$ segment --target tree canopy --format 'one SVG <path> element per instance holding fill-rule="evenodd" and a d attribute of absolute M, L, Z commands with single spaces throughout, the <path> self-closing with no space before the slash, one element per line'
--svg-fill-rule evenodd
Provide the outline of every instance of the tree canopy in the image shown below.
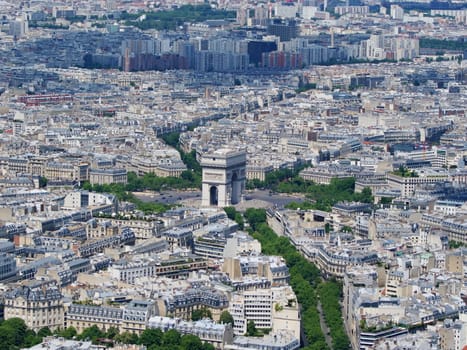
<path fill-rule="evenodd" d="M 192 321 L 197 321 L 206 318 L 212 319 L 212 315 L 211 311 L 207 308 L 205 307 L 203 307 L 192 311 L 192 315 L 191 317 Z"/>
<path fill-rule="evenodd" d="M 37 337 L 34 331 L 28 329 L 25 323 L 22 319 L 18 318 L 12 318 L 2 322 L 0 326 L 0 343 L 4 348 L 9 349 L 18 349 L 23 347 L 30 346 L 37 344 L 41 342 L 41 338 Z"/>
<path fill-rule="evenodd" d="M 85 329 L 81 334 L 77 334 L 76 329 L 72 327 L 64 329 L 58 329 L 53 332 L 47 327 L 43 327 L 36 333 L 32 330 L 28 328 L 23 320 L 19 318 L 13 318 L 2 321 L 0 325 L 0 349 L 17 350 L 24 348 L 28 348 L 41 343 L 44 337 L 53 335 L 67 339 L 89 340 L 96 344 L 100 344 L 109 345 L 109 341 L 113 341 L 124 344 L 139 344 L 144 345 L 150 350 L 213 350 L 214 348 L 211 344 L 202 342 L 199 338 L 193 335 L 182 335 L 177 331 L 172 329 L 164 333 L 159 329 L 147 329 L 142 332 L 141 336 L 128 332 L 119 333 L 117 328 L 111 327 L 105 332 L 100 329 L 95 325 Z"/>
<path fill-rule="evenodd" d="M 331 211 L 333 205 L 342 201 L 372 203 L 373 199 L 372 193 L 370 188 L 365 188 L 359 193 L 355 192 L 355 179 L 350 177 L 349 178 L 337 179 L 338 178 L 331 179 L 330 185 L 318 184 L 298 178 L 294 178 L 292 182 L 286 183 L 278 188 L 279 191 L 290 192 L 300 192 L 306 194 L 306 200 L 300 203 L 294 202 L 289 203 L 286 207 L 290 209 L 295 209 L 299 208 L 304 209 L 313 209 L 327 211 Z"/>
<path fill-rule="evenodd" d="M 219 322 L 225 324 L 231 324 L 233 327 L 234 323 L 234 319 L 233 316 L 228 312 L 230 311 L 225 310 L 221 313 L 220 317 Z"/>
<path fill-rule="evenodd" d="M 228 218 L 235 221 L 238 225 L 238 228 L 241 230 L 245 229 L 244 228 L 244 222 L 243 215 L 234 208 L 236 207 L 228 206 L 230 207 L 225 207 L 224 210 L 226 213 Z"/>
<path fill-rule="evenodd" d="M 339 302 L 342 286 L 337 284 L 328 285 L 327 282 L 323 282 L 321 278 L 319 269 L 300 254 L 290 242 L 287 237 L 279 237 L 275 233 L 266 223 L 266 212 L 262 209 L 253 209 L 245 213 L 245 217 L 250 226 L 250 230 L 254 238 L 258 239 L 261 243 L 263 253 L 270 255 L 280 255 L 285 259 L 290 272 L 290 283 L 297 297 L 298 302 L 301 304 L 302 324 L 307 341 L 309 345 L 304 348 L 308 350 L 323 350 L 328 349 L 323 332 L 320 325 L 320 317 L 317 308 L 318 296 L 320 299 L 323 307 L 323 311 L 326 322 L 331 331 L 333 349 L 340 350 L 349 349 L 349 341 L 344 329 Z M 328 289 L 332 286 L 335 290 L 324 297 L 323 293 L 328 293 Z M 332 307 L 335 307 L 334 311 L 330 311 Z"/>
<path fill-rule="evenodd" d="M 149 29 L 164 30 L 173 30 L 187 22 L 202 22 L 206 20 L 220 19 L 235 18 L 235 11 L 229 11 L 211 8 L 210 4 L 202 4 L 198 5 L 183 5 L 178 8 L 171 10 L 164 10 L 152 12 L 143 12 L 135 14 L 122 13 L 121 19 L 126 21 L 126 25 L 132 25 L 143 30 Z M 141 20 L 137 19 L 139 18 L 144 18 Z"/>

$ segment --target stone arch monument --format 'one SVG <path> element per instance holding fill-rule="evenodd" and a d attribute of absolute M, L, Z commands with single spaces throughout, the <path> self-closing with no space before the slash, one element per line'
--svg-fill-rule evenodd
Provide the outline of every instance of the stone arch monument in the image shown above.
<path fill-rule="evenodd" d="M 210 206 L 223 207 L 233 205 L 241 202 L 243 192 L 245 188 L 246 170 L 246 152 L 242 150 L 240 151 L 228 149 L 220 149 L 213 152 L 203 154 L 201 158 L 202 174 L 202 206 Z"/>

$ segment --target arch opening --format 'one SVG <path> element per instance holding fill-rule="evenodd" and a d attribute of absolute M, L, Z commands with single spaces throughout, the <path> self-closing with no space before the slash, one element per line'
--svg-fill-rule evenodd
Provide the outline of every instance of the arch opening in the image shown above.
<path fill-rule="evenodd" d="M 218 204 L 218 189 L 216 186 L 212 186 L 210 189 L 209 193 L 210 195 L 210 205 L 215 206 L 219 205 Z"/>

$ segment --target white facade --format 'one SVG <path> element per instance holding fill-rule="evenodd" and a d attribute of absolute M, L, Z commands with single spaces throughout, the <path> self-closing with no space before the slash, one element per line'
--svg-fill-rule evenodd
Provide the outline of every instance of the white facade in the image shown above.
<path fill-rule="evenodd" d="M 201 163 L 203 169 L 202 178 L 202 206 L 213 206 L 224 207 L 239 203 L 242 198 L 242 194 L 245 188 L 246 174 L 246 151 L 237 151 L 226 149 L 220 149 L 216 151 L 202 156 Z"/>
<path fill-rule="evenodd" d="M 257 328 L 272 328 L 272 292 L 269 288 L 264 290 L 259 290 L 245 291 L 241 294 L 233 295 L 229 308 L 229 311 L 234 319 L 234 335 L 242 335 L 246 333 L 248 321 L 254 321 Z"/>

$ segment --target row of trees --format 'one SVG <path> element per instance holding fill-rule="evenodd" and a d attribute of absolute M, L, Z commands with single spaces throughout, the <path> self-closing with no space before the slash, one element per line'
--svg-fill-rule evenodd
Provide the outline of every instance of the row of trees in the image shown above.
<path fill-rule="evenodd" d="M 224 210 L 226 213 L 228 218 L 235 221 L 238 225 L 239 229 L 242 230 L 244 229 L 244 219 L 241 213 L 236 211 L 235 207 L 229 206 L 231 207 L 225 207 Z"/>
<path fill-rule="evenodd" d="M 306 165 L 303 165 L 295 169 L 286 168 L 273 171 L 266 174 L 264 182 L 258 179 L 247 180 L 246 189 L 264 188 L 276 191 L 278 190 L 281 183 L 290 179 L 298 177 L 299 172 L 305 168 L 306 168 Z"/>
<path fill-rule="evenodd" d="M 145 345 L 148 350 L 214 350 L 214 346 L 208 343 L 204 343 L 197 337 L 193 335 L 181 335 L 177 330 L 170 330 L 164 333 L 159 329 L 147 329 L 139 336 L 135 334 L 128 332 L 119 333 L 117 328 L 111 327 L 105 332 L 94 326 L 84 329 L 82 333 L 78 334 L 75 328 L 71 327 L 61 330 L 57 330 L 52 333 L 48 327 L 41 328 L 37 333 L 27 327 L 23 319 L 17 318 L 12 318 L 1 322 L 0 327 L 0 345 L 1 349 L 5 349 L 14 350 L 33 346 L 42 342 L 44 337 L 53 335 L 67 339 L 86 340 L 92 341 L 95 344 L 102 344 L 106 345 L 114 343 Z"/>
<path fill-rule="evenodd" d="M 128 179 L 127 184 L 117 184 L 91 185 L 88 181 L 82 184 L 82 189 L 103 193 L 112 193 L 121 201 L 126 201 L 134 203 L 138 209 L 142 211 L 146 214 L 159 213 L 164 212 L 172 207 L 172 206 L 159 203 L 145 202 L 137 198 L 132 192 L 143 191 L 161 191 L 171 189 L 176 189 L 180 190 L 197 188 L 201 188 L 202 176 L 202 168 L 196 158 L 196 152 L 192 151 L 188 153 L 183 152 L 179 145 L 179 133 L 170 133 L 162 137 L 165 142 L 179 151 L 182 160 L 187 167 L 187 170 L 182 172 L 180 177 L 161 177 L 151 173 L 140 176 L 133 172 L 128 172 Z"/>
<path fill-rule="evenodd" d="M 81 340 L 89 339 L 95 344 L 108 344 L 113 342 L 127 344 L 138 344 L 146 346 L 148 350 L 213 350 L 214 346 L 208 343 L 204 343 L 196 336 L 188 334 L 186 335 L 182 335 L 177 331 L 173 329 L 163 332 L 159 329 L 145 329 L 140 336 L 136 334 L 128 332 L 119 333 L 117 329 L 112 327 L 105 333 L 96 326 L 91 326 L 93 327 L 86 328 L 81 334 L 76 336 L 76 339 Z"/>
<path fill-rule="evenodd" d="M 133 172 L 128 172 L 128 183 L 125 187 L 125 190 L 130 191 L 142 191 L 146 190 L 157 191 L 161 191 L 165 189 L 178 189 L 201 188 L 201 174 L 198 178 L 192 170 L 187 170 L 182 173 L 180 177 L 161 177 L 152 173 L 148 173 L 142 176 L 138 176 Z"/>
<path fill-rule="evenodd" d="M 343 349 L 348 348 L 349 342 L 343 326 L 341 308 L 339 301 L 342 297 L 342 285 L 335 281 L 327 281 L 322 283 L 318 287 L 318 292 L 322 308 L 326 322 L 330 330 L 330 334 L 333 341 L 333 349 Z"/>
<path fill-rule="evenodd" d="M 82 184 L 82 189 L 102 193 L 109 193 L 113 194 L 121 201 L 125 201 L 133 203 L 136 205 L 137 209 L 142 211 L 146 214 L 161 213 L 166 211 L 173 207 L 173 206 L 167 204 L 150 202 L 145 202 L 136 197 L 130 190 L 131 186 L 127 185 L 117 184 L 91 185 L 88 181 Z M 129 173 L 129 179 L 133 174 L 135 173 Z"/>
<path fill-rule="evenodd" d="M 333 205 L 342 201 L 353 201 L 367 203 L 373 203 L 373 198 L 372 193 L 370 188 L 365 188 L 359 193 L 355 193 L 355 180 L 353 177 L 338 179 L 336 178 L 332 179 L 329 185 L 317 184 L 311 181 L 307 181 L 295 176 L 295 178 L 283 183 L 278 187 L 278 191 L 288 193 L 295 192 L 306 193 L 307 200 L 301 203 L 293 202 L 287 205 L 288 208 L 293 209 L 301 208 L 302 209 L 314 209 L 326 211 L 331 211 Z"/>
<path fill-rule="evenodd" d="M 293 202 L 286 206 L 291 209 L 295 209 L 299 208 L 306 209 L 314 209 L 326 211 L 331 211 L 332 206 L 338 202 L 343 201 L 354 201 L 368 203 L 373 203 L 373 198 L 372 193 L 370 188 L 364 188 L 361 193 L 355 193 L 355 178 L 352 177 L 339 179 L 338 178 L 332 179 L 329 185 L 317 184 L 312 181 L 305 180 L 298 175 L 301 170 L 305 167 L 303 166 L 295 170 L 287 169 L 281 169 L 267 174 L 265 180 L 261 181 L 257 179 L 247 181 L 247 189 L 261 188 L 265 188 L 282 193 L 305 193 L 307 200 L 301 203 Z"/>
<path fill-rule="evenodd" d="M 418 177 L 418 174 L 413 170 L 411 170 L 406 167 L 402 165 L 398 168 L 398 169 L 392 172 L 395 176 L 396 175 L 403 177 Z"/>
<path fill-rule="evenodd" d="M 322 282 L 319 269 L 313 264 L 304 258 L 295 248 L 286 237 L 279 237 L 275 233 L 266 223 L 266 214 L 265 210 L 251 208 L 246 210 L 244 215 L 250 227 L 253 237 L 257 239 L 261 242 L 263 253 L 270 255 L 281 255 L 285 260 L 290 272 L 290 283 L 297 297 L 298 301 L 301 305 L 302 321 L 302 325 L 306 336 L 307 344 L 305 348 L 309 350 L 328 349 L 323 332 L 320 325 L 320 318 L 317 309 L 318 295 L 323 305 L 323 311 L 331 333 L 333 349 L 338 350 L 348 349 L 349 345 L 349 341 L 343 326 L 339 304 L 340 290 L 340 286 L 336 284 L 331 285 L 336 289 L 337 294 L 334 292 L 327 295 L 322 294 L 327 292 L 331 282 Z M 329 311 L 331 307 L 335 307 L 334 314 Z M 334 317 L 337 313 L 338 317 Z"/>
<path fill-rule="evenodd" d="M 208 4 L 204 4 L 200 5 L 183 5 L 176 9 L 153 12 L 149 12 L 134 14 L 123 13 L 121 19 L 126 20 L 126 24 L 135 26 L 143 30 L 149 29 L 166 30 L 173 30 L 187 22 L 202 22 L 206 20 L 218 19 L 235 18 L 235 11 L 229 11 L 214 9 Z M 137 18 L 144 14 L 146 16 L 142 21 Z"/>
<path fill-rule="evenodd" d="M 173 132 L 164 135 L 161 137 L 165 143 L 174 148 L 179 152 L 182 160 L 186 165 L 188 169 L 190 169 L 196 172 L 201 172 L 201 167 L 196 158 L 196 151 L 192 150 L 191 152 L 187 153 L 182 150 L 180 146 L 180 132 Z"/>
<path fill-rule="evenodd" d="M 467 42 L 459 40 L 448 40 L 429 38 L 421 38 L 419 41 L 420 48 L 425 48 L 442 50 L 459 51 L 467 50 Z"/>
<path fill-rule="evenodd" d="M 302 326 L 306 336 L 306 350 L 329 349 L 326 344 L 324 335 L 320 326 L 319 315 L 317 311 L 317 298 L 315 289 L 321 281 L 319 271 L 313 264 L 311 264 L 302 257 L 285 237 L 279 237 L 269 227 L 266 222 L 266 214 L 264 210 L 260 209 L 248 208 L 245 213 L 245 219 L 249 224 L 253 237 L 257 239 L 261 242 L 263 253 L 270 255 L 281 255 L 286 261 L 290 271 L 290 283 L 297 297 L 298 302 L 301 304 Z"/>
<path fill-rule="evenodd" d="M 181 178 L 192 181 L 192 187 L 201 188 L 202 168 L 196 157 L 196 152 L 197 151 L 193 150 L 187 153 L 183 151 L 180 145 L 180 133 L 174 132 L 161 136 L 165 143 L 174 148 L 179 152 L 181 159 L 186 166 L 188 170 L 182 174 Z"/>

